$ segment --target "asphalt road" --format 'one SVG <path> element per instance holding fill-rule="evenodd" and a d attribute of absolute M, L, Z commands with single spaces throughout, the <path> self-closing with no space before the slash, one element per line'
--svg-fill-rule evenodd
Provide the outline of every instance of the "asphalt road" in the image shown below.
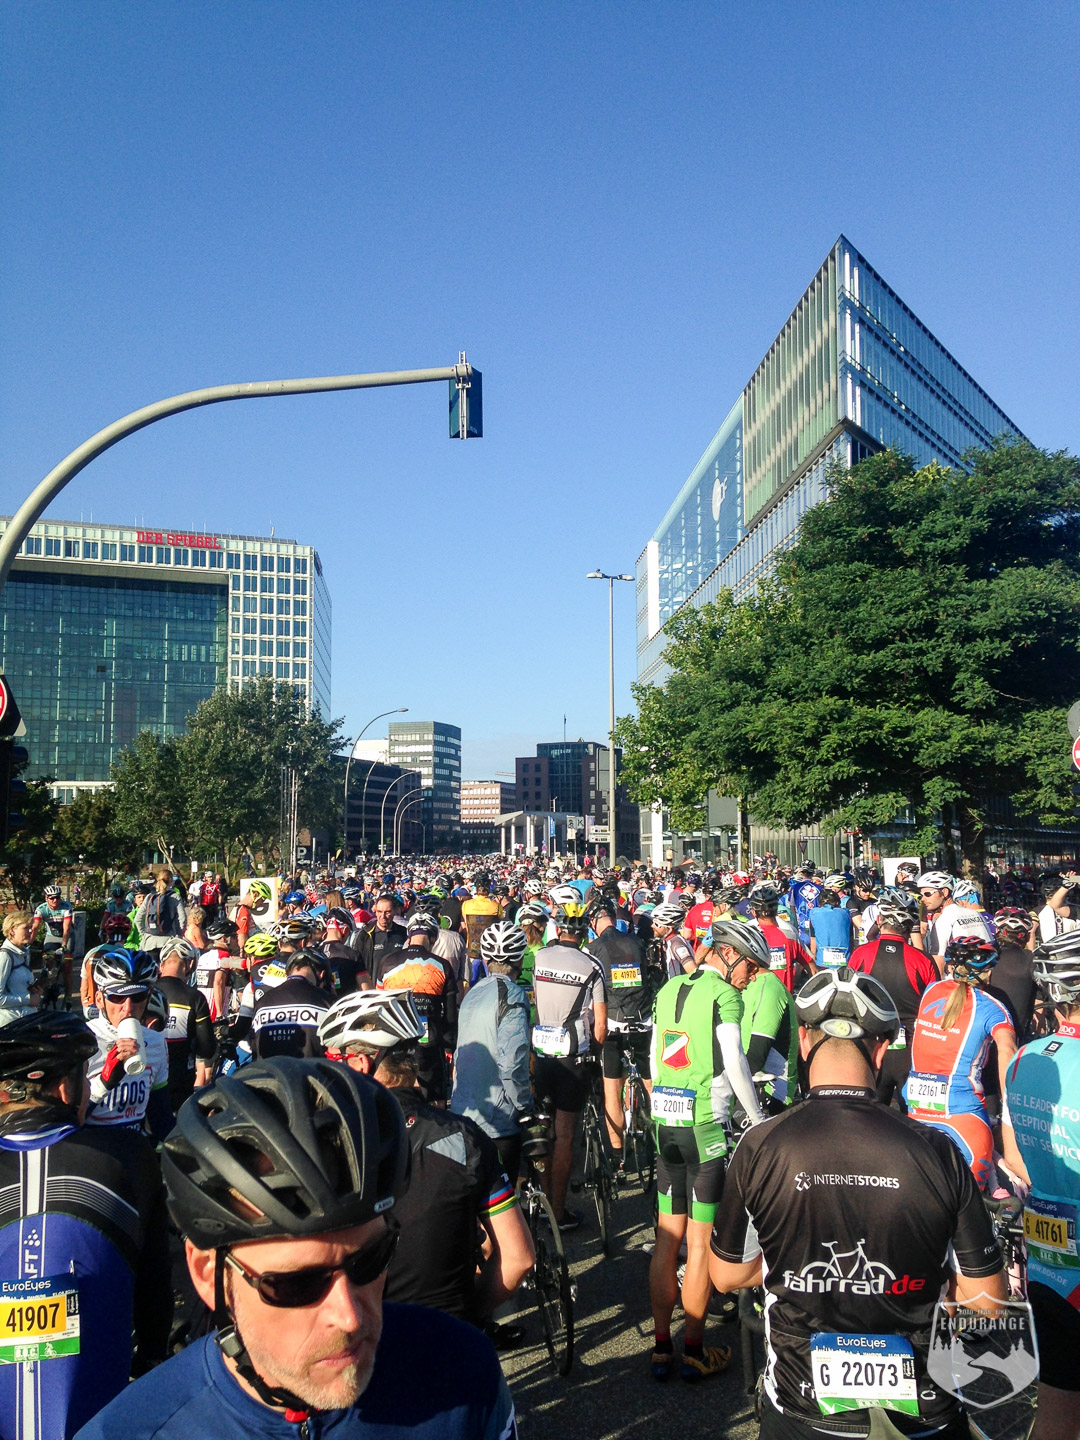
<path fill-rule="evenodd" d="M 674 1377 L 662 1385 L 651 1378 L 652 1327 L 648 1299 L 648 1269 L 653 1232 L 651 1199 L 636 1187 L 624 1188 L 614 1209 L 614 1239 L 611 1258 L 603 1257 L 589 1195 L 570 1194 L 570 1205 L 585 1212 L 590 1225 L 564 1238 L 577 1294 L 575 1306 L 575 1360 L 566 1379 L 553 1374 L 530 1290 L 518 1291 L 516 1311 L 499 1317 L 526 1326 L 529 1343 L 515 1351 L 502 1353 L 501 1360 L 514 1397 L 521 1433 L 528 1440 L 637 1440 L 659 1440 L 664 1437 L 722 1433 L 726 1440 L 749 1440 L 758 1432 L 742 1382 L 739 1328 L 710 1316 L 705 1343 L 730 1345 L 734 1354 L 727 1372 L 692 1385 Z M 677 1354 L 681 1343 L 682 1316 L 677 1308 L 672 1329 Z"/>

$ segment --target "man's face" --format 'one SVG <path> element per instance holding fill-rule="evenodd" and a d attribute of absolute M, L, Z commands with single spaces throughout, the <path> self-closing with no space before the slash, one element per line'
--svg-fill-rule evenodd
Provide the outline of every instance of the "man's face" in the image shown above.
<path fill-rule="evenodd" d="M 348 1409 L 363 1393 L 370 1381 L 382 1327 L 382 1301 L 385 1273 L 366 1286 L 353 1286 L 342 1272 L 336 1272 L 325 1298 L 308 1307 L 286 1308 L 267 1305 L 247 1281 L 230 1268 L 226 1270 L 226 1296 L 239 1331 L 255 1369 L 271 1387 L 288 1389 L 316 1410 Z M 383 1236 L 387 1223 L 381 1218 L 321 1237 L 243 1243 L 232 1248 L 233 1257 L 254 1274 L 277 1273 L 340 1264 L 343 1259 Z M 202 1298 L 206 1299 L 193 1258 L 207 1254 L 188 1247 L 189 1264 Z"/>
<path fill-rule="evenodd" d="M 757 966 L 733 947 L 728 945 L 722 945 L 719 952 L 725 963 L 727 971 L 725 978 L 736 989 L 740 991 L 745 990 L 757 972 Z"/>
<path fill-rule="evenodd" d="M 148 1004 L 148 995 L 111 998 L 96 988 L 96 1002 L 110 1025 L 115 1029 L 123 1019 L 132 1018 L 142 1021 Z"/>
<path fill-rule="evenodd" d="M 60 908 L 62 901 L 60 896 L 47 896 L 47 902 L 50 908 L 55 910 Z"/>
<path fill-rule="evenodd" d="M 379 900 L 375 906 L 375 917 L 379 929 L 384 931 L 390 928 L 393 912 L 393 903 L 388 900 Z"/>
<path fill-rule="evenodd" d="M 919 893 L 926 910 L 932 912 L 939 910 L 949 900 L 950 892 L 946 889 L 921 888 Z"/>

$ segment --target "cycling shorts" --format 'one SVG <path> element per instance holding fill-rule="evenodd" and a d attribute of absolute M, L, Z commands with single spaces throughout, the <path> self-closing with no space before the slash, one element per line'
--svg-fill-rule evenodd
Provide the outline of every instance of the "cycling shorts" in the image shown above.
<path fill-rule="evenodd" d="M 1030 1281 L 1028 1288 L 1028 1298 L 1032 1309 L 1039 1351 L 1040 1379 L 1044 1384 L 1073 1393 L 1080 1392 L 1080 1369 L 1077 1364 L 1077 1357 L 1080 1353 L 1080 1312 L 1053 1289 L 1037 1281 Z"/>
<path fill-rule="evenodd" d="M 948 1136 L 959 1149 L 983 1193 L 992 1172 L 994 1147 L 993 1135 L 988 1120 L 975 1113 L 958 1113 L 929 1119 L 921 1114 L 914 1114 L 914 1118 L 939 1130 Z"/>
<path fill-rule="evenodd" d="M 588 1081 L 584 1066 L 569 1057 L 538 1056 L 536 1058 L 533 1078 L 535 1094 L 539 1100 L 548 1100 L 560 1111 L 577 1114 L 584 1109 L 588 1092 Z"/>
<path fill-rule="evenodd" d="M 657 1161 L 656 1172 L 658 1207 L 661 1214 L 687 1216 L 693 1220 L 713 1224 L 723 1188 L 726 1164 L 726 1139 L 721 1125 L 695 1127 L 657 1126 Z M 718 1155 L 707 1154 L 718 1145 L 725 1147 Z"/>
<path fill-rule="evenodd" d="M 631 1050 L 640 1075 L 644 1078 L 651 1078 L 651 1030 L 630 1032 L 609 1032 L 602 1046 L 602 1072 L 605 1079 L 620 1079 L 624 1070 L 623 1053 L 626 1049 Z"/>
<path fill-rule="evenodd" d="M 835 1416 L 822 1416 L 819 1424 L 800 1416 L 778 1411 L 767 1395 L 762 1400 L 759 1440 L 830 1440 L 837 1436 L 866 1437 L 869 1433 L 869 1410 L 862 1409 Z M 877 1412 L 886 1414 L 891 1424 L 904 1435 L 914 1432 L 931 1440 L 970 1440 L 971 1433 L 965 1413 L 958 1410 L 956 1416 L 937 1429 L 928 1431 L 925 1420 L 895 1412 Z"/>

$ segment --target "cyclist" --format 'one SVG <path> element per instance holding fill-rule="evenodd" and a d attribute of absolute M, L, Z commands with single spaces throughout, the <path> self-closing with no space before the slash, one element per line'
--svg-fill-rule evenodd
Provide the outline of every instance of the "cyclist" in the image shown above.
<path fill-rule="evenodd" d="M 163 869 L 157 875 L 151 893 L 147 894 L 137 909 L 133 921 L 140 935 L 142 950 L 152 952 L 161 949 L 166 939 L 172 936 L 183 936 L 187 926 L 187 909 L 178 891 L 173 888 L 171 875 Z"/>
<path fill-rule="evenodd" d="M 777 923 L 780 894 L 773 886 L 763 883 L 754 887 L 750 900 L 752 917 L 764 935 L 769 947 L 771 970 L 778 975 L 787 989 L 793 993 L 805 977 L 814 972 L 814 963 L 810 955 L 799 941 L 783 931 Z"/>
<path fill-rule="evenodd" d="M 1054 874 L 1045 878 L 1042 887 L 1044 903 L 1038 914 L 1039 939 L 1044 943 L 1059 934 L 1080 928 L 1080 906 L 1077 902 L 1077 890 L 1080 885 L 1080 875 L 1071 870 L 1064 875 Z"/>
<path fill-rule="evenodd" d="M 701 964 L 693 974 L 674 977 L 661 987 L 653 1007 L 652 1114 L 656 1130 L 658 1227 L 648 1278 L 654 1329 L 654 1348 L 650 1363 L 653 1378 L 666 1382 L 675 1366 L 670 1323 L 679 1290 L 677 1274 L 679 1249 L 685 1238 L 688 1253 L 680 1294 L 685 1320 L 680 1376 L 692 1383 L 726 1370 L 731 1348 L 704 1346 L 704 1328 L 710 1294 L 708 1242 L 722 1188 L 732 1097 L 738 1100 L 752 1123 L 762 1119 L 740 1037 L 742 1007 L 737 989 L 746 986 L 755 965 L 769 966 L 768 943 L 754 924 L 723 919 L 713 922 L 710 947 L 702 952 Z"/>
<path fill-rule="evenodd" d="M 1016 1050 L 1016 1036 L 1011 1016 L 1003 1001 L 989 994 L 985 988 L 998 955 L 993 944 L 973 936 L 949 942 L 945 957 L 946 977 L 927 987 L 921 1000 L 911 1043 L 911 1070 L 902 1094 L 914 1118 L 944 1131 L 959 1149 L 985 1191 L 993 1166 L 994 1140 L 984 1095 L 982 1074 L 991 1043 L 996 1045 L 1000 1085 L 1003 1093 L 1006 1069 Z M 1002 1152 L 1006 1164 L 1015 1175 L 1025 1175 L 1011 1126 L 1002 1124 Z"/>
<path fill-rule="evenodd" d="M 872 977 L 844 968 L 820 972 L 803 986 L 796 999 L 801 1053 L 810 1076 L 809 1098 L 744 1135 L 730 1162 L 711 1243 L 713 1280 L 723 1292 L 763 1285 L 766 1291 L 766 1359 L 761 1440 L 878 1434 L 877 1409 L 904 1434 L 966 1440 L 969 1433 L 957 1400 L 929 1380 L 927 1360 L 934 1308 L 945 1293 L 965 1304 L 991 1307 L 1007 1294 L 1001 1261 L 988 1216 L 970 1171 L 942 1135 L 875 1101 L 874 1077 L 900 1022 L 887 990 Z M 848 1360 L 881 1356 L 860 1386 Z"/>
<path fill-rule="evenodd" d="M 654 907 L 650 914 L 653 937 L 659 952 L 660 962 L 667 978 L 674 978 L 681 974 L 693 973 L 698 963 L 689 943 L 680 932 L 685 924 L 685 912 L 683 906 L 674 900 L 666 900 Z"/>
<path fill-rule="evenodd" d="M 123 943 L 131 929 L 132 901 L 127 897 L 123 883 L 114 883 L 110 888 L 109 895 L 104 908 L 102 922 L 99 928 L 99 939 L 107 943 Z"/>
<path fill-rule="evenodd" d="M 37 1008 L 41 999 L 39 983 L 35 979 L 30 963 L 29 942 L 34 919 L 28 912 L 17 910 L 5 916 L 2 927 L 4 938 L 0 951 L 0 1028 Z"/>
<path fill-rule="evenodd" d="M 770 962 L 766 968 L 757 949 L 747 956 L 757 968 L 749 977 L 742 996 L 741 1038 L 751 1076 L 767 1075 L 771 1078 L 762 1082 L 766 1108 L 770 1114 L 778 1113 L 795 1099 L 798 1077 L 798 1030 L 792 994 L 779 973 L 771 968 L 774 949 L 765 935 Z"/>
<path fill-rule="evenodd" d="M 923 994 L 940 979 L 933 958 L 908 943 L 908 938 L 918 923 L 918 902 L 907 890 L 893 887 L 883 891 L 876 905 L 877 938 L 859 946 L 852 953 L 850 967 L 853 971 L 872 975 L 887 991 L 899 1015 L 899 1028 L 878 1071 L 876 1085 L 877 1098 L 887 1105 L 894 1100 L 906 1112 L 903 1090 L 911 1070 L 911 1044 Z"/>
<path fill-rule="evenodd" d="M 654 988 L 651 984 L 645 948 L 637 936 L 617 930 L 617 910 L 614 901 L 600 895 L 589 906 L 588 917 L 595 937 L 584 947 L 603 967 L 607 1000 L 607 1033 L 602 1047 L 601 1056 L 607 1135 L 616 1163 L 622 1160 L 624 1107 L 622 1102 L 623 1052 L 630 1049 L 647 1089 L 651 1089 L 651 1016 Z"/>
<path fill-rule="evenodd" d="M 168 1055 L 168 1091 L 170 1106 L 175 1114 L 194 1089 L 209 1082 L 216 1046 L 208 1005 L 203 994 L 188 982 L 199 954 L 183 937 L 172 937 L 159 953 L 159 974 L 156 984 L 168 1003 L 168 1017 L 164 1032 Z"/>
<path fill-rule="evenodd" d="M 806 865 L 797 869 L 788 891 L 789 901 L 792 908 L 800 942 L 809 949 L 810 940 L 810 914 L 819 904 L 823 888 L 815 877 L 816 871 L 814 865 Z"/>
<path fill-rule="evenodd" d="M 238 953 L 237 928 L 235 923 L 221 916 L 206 931 L 207 948 L 199 955 L 194 976 L 195 985 L 206 1000 L 213 1025 L 226 1020 L 228 1012 L 228 973 L 232 968 L 232 958 Z M 158 948 L 164 948 L 173 937 L 165 937 Z"/>
<path fill-rule="evenodd" d="M 1025 1207 L 1024 1226 L 1028 1260 L 1028 1296 L 1034 1316 L 1040 1359 L 1038 1406 L 1032 1440 L 1055 1440 L 1080 1434 L 1080 1261 L 1077 1251 L 1077 1222 L 1080 1217 L 1080 1125 L 1077 1102 L 1080 1091 L 1080 930 L 1067 930 L 1053 937 L 1035 951 L 1035 976 L 1041 989 L 1056 1011 L 1057 1031 L 1022 1046 L 1007 1072 L 1006 1108 L 1032 1183 Z"/>
<path fill-rule="evenodd" d="M 491 875 L 485 871 L 478 871 L 473 878 L 474 895 L 462 901 L 461 910 L 468 958 L 471 965 L 470 984 L 480 977 L 480 938 L 486 927 L 501 917 L 500 903 L 491 894 Z"/>
<path fill-rule="evenodd" d="M 406 940 L 406 928 L 396 917 L 396 902 L 393 894 L 384 892 L 379 895 L 374 904 L 374 921 L 363 927 L 370 940 L 370 950 L 367 957 L 369 971 L 374 979 L 378 973 L 378 967 L 384 957 L 401 949 Z"/>
<path fill-rule="evenodd" d="M 141 1025 L 159 971 L 154 957 L 142 951 L 134 954 L 121 947 L 100 947 L 93 966 L 94 1001 L 99 1013 L 88 1022 L 99 1046 L 89 1065 L 90 1101 L 85 1124 L 92 1126 L 121 1126 L 140 1131 L 145 1121 L 155 1139 L 162 1139 L 172 1127 L 173 1118 L 168 1099 L 168 1055 L 164 1035 Z M 118 1034 L 122 1022 L 138 1021 L 138 1038 Z"/>
<path fill-rule="evenodd" d="M 917 879 L 924 917 L 921 926 L 924 950 L 935 959 L 940 974 L 944 974 L 944 962 L 945 940 L 939 934 L 939 925 L 950 902 L 955 881 L 947 872 L 930 870 L 922 873 Z M 949 927 L 941 924 L 943 934 Z"/>
<path fill-rule="evenodd" d="M 317 950 L 305 949 L 292 954 L 287 961 L 285 978 L 277 985 L 263 990 L 254 1002 L 248 1044 L 255 1060 L 281 1056 L 309 1059 L 322 1053 L 317 1034 L 320 1021 L 333 1000 L 333 986 L 330 968 Z"/>
<path fill-rule="evenodd" d="M 481 938 L 481 954 L 488 974 L 468 991 L 459 1009 L 451 1111 L 471 1119 L 492 1139 L 511 1184 L 517 1183 L 522 1139 L 519 1116 L 531 1110 L 529 997 L 518 981 L 527 945 L 525 933 L 514 924 L 500 920 L 487 928 Z"/>
<path fill-rule="evenodd" d="M 31 941 L 42 940 L 45 957 L 58 952 L 61 963 L 65 998 L 69 999 L 71 994 L 71 952 L 73 940 L 72 931 L 74 911 L 72 904 L 62 899 L 60 886 L 51 883 L 44 888 L 44 901 L 34 909 L 34 925 L 31 936 Z"/>
<path fill-rule="evenodd" d="M 602 1045 L 607 1035 L 607 1006 L 603 967 L 590 954 L 579 951 L 589 926 L 582 902 L 570 901 L 557 907 L 552 916 L 557 938 L 542 948 L 535 957 L 533 979 L 537 1022 L 532 1031 L 532 1048 L 535 1054 L 534 1091 L 538 1098 L 554 1105 L 555 1133 L 551 1165 L 545 1173 L 545 1185 L 560 1230 L 576 1230 L 583 1222 L 580 1214 L 565 1209 L 577 1118 L 584 1108 L 589 1088 L 585 1065 L 594 1043 Z"/>
<path fill-rule="evenodd" d="M 141 1374 L 164 1357 L 171 1315 L 166 1218 L 160 1173 L 151 1149 L 133 1134 L 117 1129 L 82 1129 L 86 1100 L 86 1066 L 98 1045 L 85 1021 L 71 1013 L 48 1012 L 25 1016 L 0 1030 L 0 1276 L 4 1281 L 4 1314 L 13 1318 L 0 1334 L 8 1363 L 0 1365 L 0 1429 L 7 1440 L 47 1440 L 71 1435 L 125 1387 L 131 1373 Z M 19 1346 L 11 1346 L 16 1324 Z"/>
<path fill-rule="evenodd" d="M 809 950 L 816 969 L 836 969 L 847 965 L 854 943 L 854 929 L 851 913 L 843 904 L 843 876 L 832 875 L 826 878 L 818 906 L 810 911 L 808 920 L 810 935 Z"/>
<path fill-rule="evenodd" d="M 1005 907 L 994 913 L 993 920 L 998 952 L 998 962 L 994 969 L 994 986 L 1007 998 L 1016 1022 L 1018 1039 L 1022 1042 L 1033 1035 L 1035 1003 L 1038 995 L 1038 988 L 1034 975 L 1032 946 L 1035 921 L 1029 911 L 1016 907 Z"/>
<path fill-rule="evenodd" d="M 324 918 L 324 937 L 321 948 L 329 961 L 334 972 L 335 990 L 337 994 L 347 994 L 359 988 L 371 989 L 373 984 L 362 953 L 351 944 L 357 928 L 352 917 L 344 907 L 333 907 L 328 910 Z"/>
<path fill-rule="evenodd" d="M 214 1330 L 123 1393 L 82 1431 L 80 1440 L 129 1440 L 152 1435 L 158 1440 L 234 1440 L 239 1434 L 276 1437 L 332 1434 L 339 1440 L 408 1433 L 415 1440 L 497 1440 L 515 1435 L 512 1405 L 490 1343 L 474 1330 L 432 1310 L 383 1304 L 384 1277 L 398 1241 L 393 1212 L 404 1190 L 408 1150 L 401 1108 L 380 1085 L 331 1061 L 280 1059 L 254 1064 L 202 1091 L 186 1105 L 162 1158 L 172 1216 L 187 1238 L 187 1263 L 196 1291 L 214 1313 Z M 415 1383 L 417 1355 L 423 1356 L 424 1384 Z"/>
<path fill-rule="evenodd" d="M 425 1027 L 425 1035 L 420 1044 L 419 1065 L 421 1091 L 428 1103 L 445 1103 L 448 1092 L 446 1054 L 454 1049 L 457 1018 L 457 984 L 449 963 L 433 952 L 431 945 L 439 930 L 438 922 L 426 912 L 417 911 L 408 923 L 405 947 L 384 956 L 377 966 L 374 978 L 378 990 L 406 990 L 412 993 Z"/>

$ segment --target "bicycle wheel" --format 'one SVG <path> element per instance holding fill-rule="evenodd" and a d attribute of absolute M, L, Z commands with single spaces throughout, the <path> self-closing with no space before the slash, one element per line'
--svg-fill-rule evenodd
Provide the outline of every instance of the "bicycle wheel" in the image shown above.
<path fill-rule="evenodd" d="M 561 1238 L 550 1203 L 542 1193 L 537 1191 L 530 1197 L 529 1220 L 534 1242 L 535 1254 L 533 1282 L 539 1316 L 551 1364 L 558 1375 L 563 1376 L 569 1374 L 573 1361 L 573 1296 Z"/>
<path fill-rule="evenodd" d="M 605 1256 L 610 1256 L 610 1236 L 611 1206 L 615 1188 L 614 1173 L 603 1147 L 598 1126 L 590 1125 L 588 1129 L 585 1168 L 585 1184 L 590 1189 L 596 1210 L 602 1251 Z"/>
<path fill-rule="evenodd" d="M 630 1111 L 634 1167 L 643 1189 L 648 1190 L 654 1182 L 656 1157 L 654 1132 L 652 1125 L 648 1094 L 642 1081 L 638 1079 L 634 1083 Z"/>

